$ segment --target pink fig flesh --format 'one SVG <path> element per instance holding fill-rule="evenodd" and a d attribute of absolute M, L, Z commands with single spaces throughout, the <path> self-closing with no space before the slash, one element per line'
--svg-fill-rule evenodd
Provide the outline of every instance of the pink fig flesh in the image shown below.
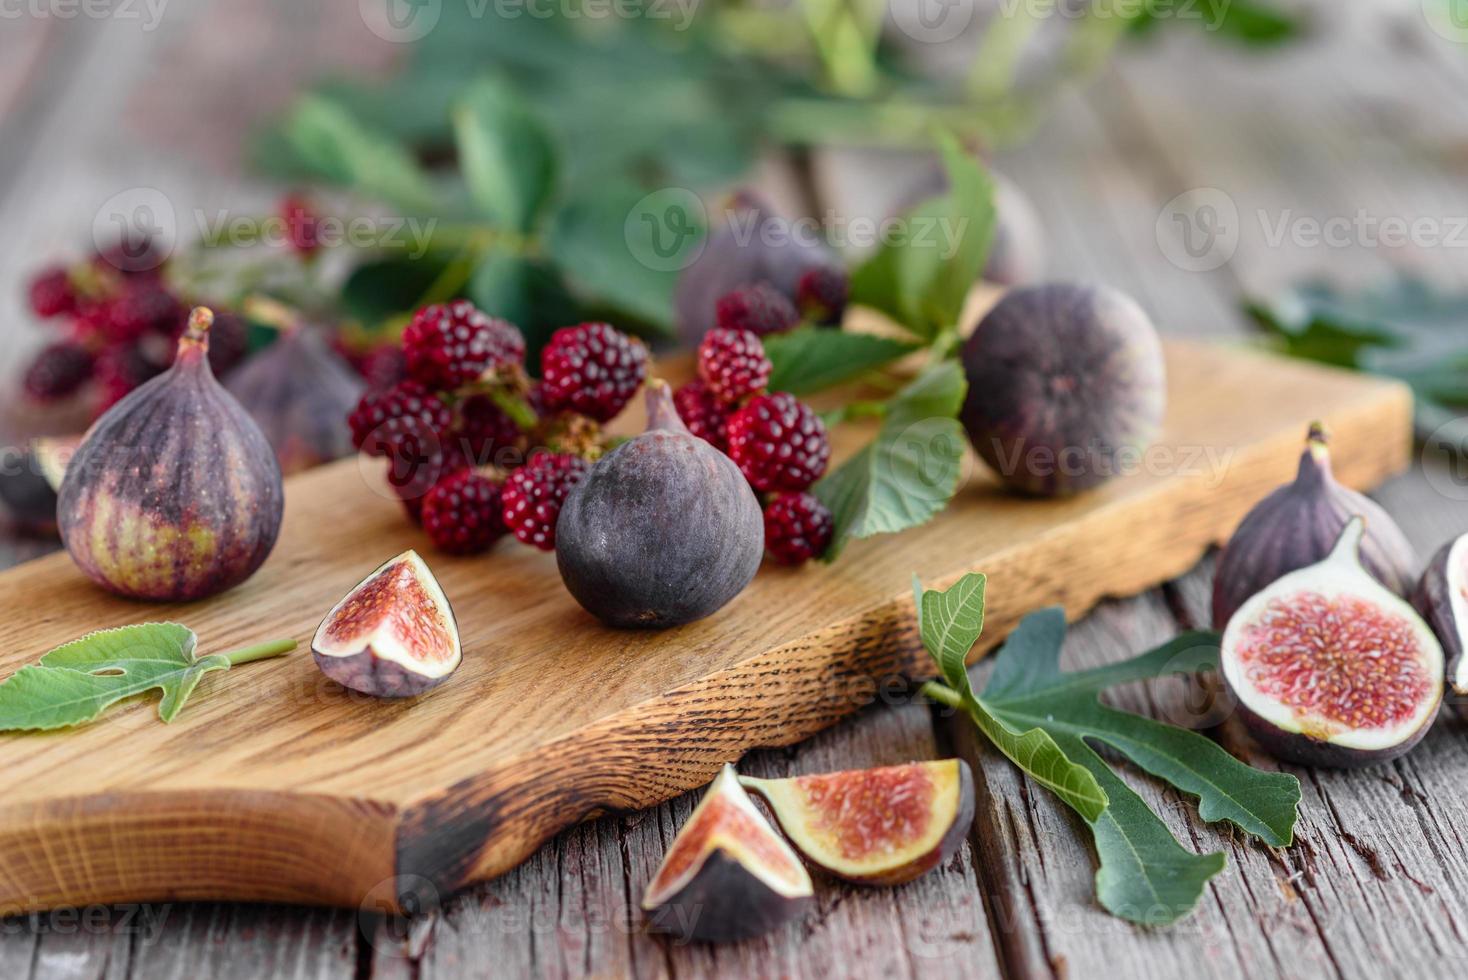
<path fill-rule="evenodd" d="M 327 676 L 348 689 L 382 698 L 415 696 L 446 681 L 462 660 L 459 635 L 451 607 L 428 567 L 416 553 L 410 550 L 384 564 L 355 587 L 324 619 L 311 643 L 316 662 Z"/>
<path fill-rule="evenodd" d="M 1383 762 L 1407 752 L 1426 733 L 1436 715 L 1443 696 L 1443 652 L 1434 634 L 1412 608 L 1365 572 L 1358 559 L 1364 522 L 1354 517 L 1325 561 L 1288 574 L 1247 601 L 1229 622 L 1222 641 L 1222 673 L 1239 706 L 1241 717 L 1264 747 L 1279 758 L 1309 765 L 1352 767 Z"/>
<path fill-rule="evenodd" d="M 813 904 L 811 879 L 797 856 L 766 821 L 745 792 L 731 766 L 725 766 L 676 837 L 643 897 L 642 905 L 653 929 L 687 939 L 712 942 L 732 941 L 763 934 L 804 913 Z"/>
<path fill-rule="evenodd" d="M 911 881 L 950 858 L 967 833 L 975 809 L 972 775 L 965 762 L 954 759 L 770 780 L 742 778 L 744 785 L 767 802 L 788 839 L 806 859 L 836 877 L 861 884 L 890 885 Z"/>

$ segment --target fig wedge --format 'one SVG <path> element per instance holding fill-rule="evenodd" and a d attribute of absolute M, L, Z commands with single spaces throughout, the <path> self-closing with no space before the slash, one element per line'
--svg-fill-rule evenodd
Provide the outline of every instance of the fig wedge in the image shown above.
<path fill-rule="evenodd" d="M 725 766 L 673 841 L 641 901 L 652 929 L 685 939 L 712 942 L 734 941 L 763 934 L 803 914 L 813 904 L 811 879 L 800 860 L 759 811 L 742 787 L 732 766 Z"/>
<path fill-rule="evenodd" d="M 311 643 L 316 663 L 327 676 L 348 689 L 375 696 L 392 698 L 413 696 L 445 682 L 462 660 L 458 629 L 450 604 L 425 562 L 411 549 L 383 564 L 354 588 L 327 614 Z"/>
<path fill-rule="evenodd" d="M 769 780 L 741 776 L 741 783 L 768 803 L 787 838 L 806 859 L 836 877 L 858 884 L 893 885 L 911 881 L 947 860 L 955 852 L 971 824 L 975 807 L 972 775 L 965 761 L 953 759 Z"/>

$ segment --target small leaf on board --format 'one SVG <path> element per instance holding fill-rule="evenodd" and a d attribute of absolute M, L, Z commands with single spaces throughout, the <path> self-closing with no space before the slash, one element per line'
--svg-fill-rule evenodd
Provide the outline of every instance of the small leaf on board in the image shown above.
<path fill-rule="evenodd" d="M 764 348 L 774 368 L 767 384 L 770 390 L 806 395 L 858 377 L 866 372 L 892 362 L 918 349 L 916 345 L 888 338 L 817 327 L 804 327 L 785 334 L 775 334 L 764 338 Z"/>
<path fill-rule="evenodd" d="M 1253 769 L 1198 733 L 1101 705 L 1099 692 L 1120 683 L 1218 668 L 1218 636 L 1207 632 L 1186 633 L 1153 650 L 1123 662 L 1072 674 L 1060 671 L 1059 658 L 1066 628 L 1062 610 L 1053 607 L 1027 615 L 999 651 L 983 695 L 973 696 L 964 660 L 983 623 L 983 576 L 967 575 L 946 592 L 918 592 L 920 632 L 949 686 L 925 685 L 924 691 L 943 703 L 965 708 L 980 729 L 1017 764 L 1085 817 L 1091 828 L 1100 864 L 1096 880 L 1099 900 L 1111 913 L 1134 922 L 1158 926 L 1178 920 L 1195 906 L 1209 880 L 1226 866 L 1223 852 L 1195 855 L 1182 846 L 1163 822 L 1092 747 L 1098 741 L 1124 754 L 1142 769 L 1199 798 L 1199 815 L 1208 822 L 1226 820 L 1273 847 L 1291 843 L 1301 794 L 1297 779 L 1287 774 Z M 1012 751 L 1013 732 L 1044 736 L 1043 768 Z M 1104 801 L 1100 808 L 1083 809 L 1090 799 L 1056 789 L 1057 781 L 1068 787 L 1081 786 Z M 1085 783 L 1062 767 L 1077 767 L 1091 778 Z"/>
<path fill-rule="evenodd" d="M 835 559 L 848 540 L 901 531 L 924 523 L 943 510 L 959 487 L 965 435 L 955 416 L 964 399 L 965 385 L 960 365 L 948 360 L 930 367 L 887 403 L 883 423 L 874 441 L 816 484 L 813 491 L 832 512 L 835 525 L 833 543 L 825 558 Z"/>
<path fill-rule="evenodd" d="M 172 722 L 206 673 L 227 669 L 236 664 L 288 652 L 295 647 L 295 641 L 280 641 L 225 654 L 195 657 L 196 634 L 178 623 L 140 624 L 91 633 L 46 653 L 37 665 L 23 667 L 0 685 L 0 731 L 49 730 L 79 725 L 95 720 L 109 707 L 126 698 L 157 689 L 163 693 L 158 712 L 164 722 Z"/>

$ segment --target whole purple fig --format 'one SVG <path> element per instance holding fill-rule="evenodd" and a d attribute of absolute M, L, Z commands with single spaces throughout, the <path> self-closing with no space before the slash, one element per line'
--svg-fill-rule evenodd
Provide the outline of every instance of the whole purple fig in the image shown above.
<path fill-rule="evenodd" d="M 1106 287 L 1053 283 L 1013 289 L 984 317 L 963 347 L 962 360 L 969 390 L 960 416 L 974 448 L 1008 486 L 1031 494 L 1058 495 L 1095 487 L 1135 463 L 1160 431 L 1166 396 L 1163 354 L 1156 331 L 1144 311 L 1126 295 Z"/>
<path fill-rule="evenodd" d="M 331 349 L 317 330 L 302 326 L 289 329 L 274 343 L 255 355 L 231 374 L 224 386 L 255 419 L 271 445 L 284 473 L 293 473 L 353 454 L 355 449 L 346 419 L 358 403 L 366 383 L 341 356 Z"/>
<path fill-rule="evenodd" d="M 1392 518 L 1369 498 L 1337 483 L 1331 470 L 1326 429 L 1319 422 L 1311 424 L 1295 481 L 1271 492 L 1245 516 L 1218 561 L 1214 586 L 1213 613 L 1215 628 L 1223 629 L 1243 603 L 1282 576 L 1325 559 L 1353 515 L 1365 518 L 1366 529 L 1360 555 L 1363 568 L 1397 596 L 1406 596 L 1413 584 L 1417 561 L 1414 550 Z"/>
<path fill-rule="evenodd" d="M 730 458 L 688 431 L 676 412 L 667 384 L 653 381 L 647 391 L 648 429 L 602 457 L 570 492 L 561 509 L 555 530 L 557 566 L 569 591 L 583 607 L 609 625 L 630 628 L 667 628 L 706 617 L 725 605 L 749 584 L 759 567 L 764 546 L 762 510 L 746 479 Z"/>
<path fill-rule="evenodd" d="M 802 274 L 811 268 L 823 266 L 839 269 L 840 265 L 815 232 L 779 214 L 761 198 L 745 189 L 735 193 L 723 211 L 711 216 L 707 242 L 696 260 L 680 273 L 673 294 L 679 338 L 687 347 L 696 347 L 706 332 L 715 325 L 715 306 L 721 297 L 740 287 L 767 281 L 794 303 L 799 303 L 798 286 Z"/>
<path fill-rule="evenodd" d="M 1413 596 L 1413 603 L 1433 629 L 1441 643 L 1447 658 L 1446 675 L 1460 712 L 1468 718 L 1468 629 L 1468 534 L 1464 534 L 1446 544 L 1434 555 L 1417 586 Z"/>
<path fill-rule="evenodd" d="M 58 524 L 63 541 L 74 562 L 99 585 L 123 596 L 155 600 L 193 600 L 218 593 L 245 580 L 258 569 L 273 548 L 280 529 L 283 507 L 282 474 L 267 440 L 245 410 L 216 382 L 208 362 L 208 332 L 214 318 L 209 310 L 196 307 L 178 344 L 174 365 L 119 401 L 93 424 L 66 470 L 58 500 Z"/>

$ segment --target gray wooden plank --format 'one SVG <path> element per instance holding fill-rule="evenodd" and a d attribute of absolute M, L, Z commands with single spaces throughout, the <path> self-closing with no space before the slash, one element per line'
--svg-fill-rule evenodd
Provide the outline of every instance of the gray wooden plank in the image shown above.
<path fill-rule="evenodd" d="M 245 980 L 266 977 L 288 980 L 326 980 L 358 976 L 358 920 L 354 910 L 309 909 L 275 906 L 198 904 L 179 904 L 167 908 L 164 924 L 155 934 L 134 944 L 128 976 L 158 980 L 193 980 L 200 977 Z"/>
<path fill-rule="evenodd" d="M 828 975 L 831 971 L 907 977 L 944 975 L 999 976 L 986 915 L 967 846 L 945 866 L 909 885 L 888 889 L 861 888 L 826 880 L 818 881 L 818 908 L 811 916 L 763 938 L 724 946 L 686 944 L 645 933 L 637 903 L 673 837 L 698 800 L 695 792 L 640 814 L 606 817 L 567 831 L 512 873 L 446 902 L 425 942 L 399 942 L 381 935 L 374 938 L 373 976 L 453 977 L 493 967 L 495 976 L 634 976 L 709 975 L 743 977 Z M 941 754 L 926 705 L 907 703 L 896 706 L 880 705 L 794 749 L 755 752 L 742 761 L 741 771 L 776 776 L 935 758 Z"/>

